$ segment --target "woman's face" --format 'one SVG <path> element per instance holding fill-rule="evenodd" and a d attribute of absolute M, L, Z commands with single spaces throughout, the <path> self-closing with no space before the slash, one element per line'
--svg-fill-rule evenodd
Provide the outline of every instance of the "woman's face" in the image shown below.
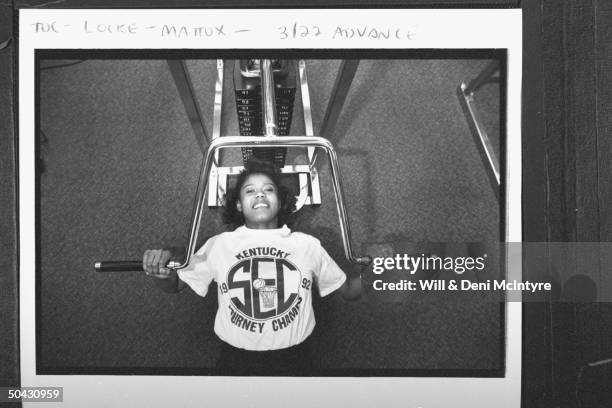
<path fill-rule="evenodd" d="M 241 188 L 239 194 L 239 200 L 236 205 L 238 210 L 243 214 L 246 227 L 254 229 L 269 229 L 278 228 L 278 214 L 281 205 L 277 186 L 274 183 L 267 175 L 256 173 L 248 176 Z"/>

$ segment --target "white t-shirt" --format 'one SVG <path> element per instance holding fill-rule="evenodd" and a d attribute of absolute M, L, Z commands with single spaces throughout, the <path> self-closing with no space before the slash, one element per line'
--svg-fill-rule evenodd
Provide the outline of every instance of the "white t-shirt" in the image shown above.
<path fill-rule="evenodd" d="M 218 337 L 235 347 L 251 350 L 270 350 L 286 348 L 300 343 L 312 333 L 315 325 L 311 293 L 315 282 L 322 297 L 337 289 L 345 282 L 346 276 L 321 245 L 319 240 L 307 234 L 292 231 L 286 226 L 276 229 L 252 229 L 242 226 L 231 232 L 226 232 L 210 238 L 192 257 L 190 264 L 185 268 L 178 271 L 179 277 L 201 296 L 205 296 L 212 279 L 218 283 L 218 307 L 214 329 Z"/>

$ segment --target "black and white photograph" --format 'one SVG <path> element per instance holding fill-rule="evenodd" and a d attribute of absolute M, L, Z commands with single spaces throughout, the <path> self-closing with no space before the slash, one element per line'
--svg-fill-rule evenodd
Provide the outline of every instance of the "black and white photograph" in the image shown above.
<path fill-rule="evenodd" d="M 606 210 L 610 195 L 607 130 L 610 72 L 604 44 L 608 35 L 606 4 L 554 5 L 543 1 L 436 5 L 372 5 L 228 7 L 107 6 L 78 4 L 0 5 L 0 56 L 2 129 L 3 214 L 2 242 L 11 266 L 1 280 L 3 325 L 9 328 L 1 339 L 0 406 L 79 406 L 280 406 L 499 407 L 608 407 L 612 399 L 609 300 L 612 284 L 605 271 L 612 262 Z"/>
<path fill-rule="evenodd" d="M 39 58 L 39 224 L 37 370 L 42 374 L 174 374 L 396 376 L 504 376 L 504 307 L 476 298 L 388 289 L 388 283 L 399 286 L 409 278 L 445 282 L 458 274 L 442 267 L 412 271 L 401 264 L 380 272 L 395 255 L 454 259 L 487 257 L 484 268 L 470 268 L 461 277 L 475 281 L 489 279 L 500 266 L 496 246 L 504 232 L 500 220 L 500 151 L 504 151 L 500 113 L 505 107 L 505 53 L 491 50 L 415 52 L 413 58 L 387 59 L 307 59 L 260 58 L 184 60 L 64 59 Z M 215 164 L 200 168 L 212 140 L 225 144 L 227 139 L 236 145 L 220 151 Z M 333 145 L 333 155 L 314 144 L 313 128 Z M 297 144 L 289 147 L 258 147 L 268 140 Z M 165 266 L 173 261 L 190 265 L 177 272 Z M 107 260 L 135 259 L 137 272 L 129 272 L 131 264 Z M 207 195 L 197 188 L 200 179 L 207 184 Z M 258 355 L 249 367 L 250 352 Z M 193 220 L 194 207 L 202 210 Z"/>
<path fill-rule="evenodd" d="M 507 256 L 498 245 L 517 233 L 517 200 L 507 201 L 507 189 L 521 176 L 507 164 L 521 137 L 506 119 L 516 115 L 519 53 L 503 35 L 483 41 L 468 31 L 460 49 L 421 23 L 430 13 L 390 16 L 388 12 L 356 13 L 353 22 L 335 21 L 339 13 L 260 11 L 261 18 L 249 19 L 245 12 L 223 13 L 213 10 L 200 17 L 133 16 L 135 22 L 103 12 L 68 20 L 29 15 L 34 52 L 21 55 L 23 64 L 33 61 L 35 138 L 33 149 L 34 276 L 33 309 L 22 309 L 24 316 L 33 312 L 34 344 L 24 332 L 24 349 L 34 346 L 35 361 L 23 363 L 36 379 L 69 377 L 86 383 L 99 375 L 127 386 L 130 377 L 145 386 L 169 376 L 175 384 L 210 379 L 227 387 L 244 377 L 258 381 L 275 377 L 289 397 L 297 379 L 310 380 L 316 389 L 332 379 L 351 379 L 350 385 L 387 377 L 433 384 L 433 379 L 484 381 L 502 388 L 516 365 L 516 316 L 502 299 L 467 290 L 508 274 Z M 242 397 L 214 390 L 215 402 L 233 405 Z M 434 24 L 459 22 L 449 11 Z M 150 47 L 158 41 L 181 49 Z M 249 48 L 252 37 L 260 37 L 257 48 Z M 92 40 L 81 50 L 79 40 Z M 457 388 L 456 395 L 471 393 Z"/>
<path fill-rule="evenodd" d="M 21 55 L 23 87 L 33 86 L 34 141 L 20 137 L 22 176 L 22 217 L 32 209 L 34 229 L 22 225 L 22 239 L 34 250 L 34 274 L 22 263 L 22 283 L 31 280 L 34 288 L 22 301 L 22 350 L 32 350 L 35 358 L 22 361 L 25 375 L 38 382 L 47 378 L 76 381 L 87 389 L 93 379 L 127 390 L 131 399 L 143 402 L 132 382 L 146 388 L 166 378 L 165 387 L 183 386 L 183 401 L 208 382 L 213 400 L 223 405 L 241 404 L 243 396 L 222 391 L 247 379 L 261 383 L 264 394 L 280 386 L 284 396 L 269 403 L 274 407 L 297 392 L 295 381 L 308 381 L 321 392 L 304 397 L 303 404 L 317 403 L 335 382 L 350 380 L 336 390 L 362 388 L 354 401 L 377 398 L 366 389 L 383 380 L 394 394 L 411 388 L 423 396 L 439 377 L 447 379 L 454 398 L 468 398 L 473 393 L 461 383 L 488 382 L 493 399 L 497 389 L 517 397 L 511 374 L 517 370 L 518 313 L 514 306 L 484 289 L 492 281 L 517 272 L 500 243 L 518 239 L 520 173 L 508 158 L 520 162 L 517 116 L 520 50 L 504 29 L 484 41 L 474 29 L 450 40 L 434 26 L 462 23 L 461 15 L 448 10 L 433 21 L 431 11 L 353 13 L 353 20 L 341 11 L 210 11 L 194 14 L 117 15 L 106 10 L 71 16 L 31 13 L 21 23 L 31 34 L 33 49 Z M 517 32 L 517 14 L 492 13 L 492 21 Z M 158 393 L 145 396 L 153 404 L 164 404 Z M 422 403 L 443 403 L 437 396 L 425 395 Z M 82 395 L 64 403 L 77 404 Z"/>

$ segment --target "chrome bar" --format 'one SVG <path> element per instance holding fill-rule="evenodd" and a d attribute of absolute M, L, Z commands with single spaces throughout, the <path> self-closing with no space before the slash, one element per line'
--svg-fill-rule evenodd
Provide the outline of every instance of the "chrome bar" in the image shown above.
<path fill-rule="evenodd" d="M 299 60 L 298 66 L 300 82 L 301 95 L 303 110 L 305 132 L 307 136 L 314 136 L 314 128 L 313 124 L 311 106 L 307 73 L 306 68 L 306 62 L 303 60 Z M 308 147 L 307 152 L 308 160 L 310 164 L 310 168 L 311 204 L 313 205 L 317 205 L 321 204 L 321 195 L 317 169 L 314 165 L 314 157 L 316 153 L 316 149 L 313 147 Z"/>
<path fill-rule="evenodd" d="M 222 109 L 224 76 L 224 63 L 222 59 L 217 59 L 216 68 L 217 72 L 215 84 L 215 90 L 213 114 L 213 125 L 212 138 L 213 140 L 221 136 Z M 218 168 L 219 166 L 219 154 L 217 153 L 214 157 L 214 161 L 209 178 L 209 184 L 211 187 L 208 192 L 208 206 L 214 207 L 215 206 L 222 205 L 222 195 L 219 190 Z"/>
<path fill-rule="evenodd" d="M 260 75 L 261 83 L 262 108 L 263 112 L 264 134 L 266 136 L 272 136 L 277 135 L 276 105 L 275 98 L 275 91 L 274 80 L 271 65 L 271 61 L 268 59 L 263 59 L 260 61 L 261 77 Z"/>
<path fill-rule="evenodd" d="M 177 269 L 186 267 L 189 263 L 194 252 L 200 226 L 205 194 L 206 194 L 208 176 L 213 163 L 214 154 L 219 150 L 234 147 L 252 146 L 257 147 L 305 147 L 312 146 L 324 149 L 329 157 L 332 179 L 336 201 L 345 255 L 349 261 L 362 264 L 369 264 L 372 260 L 370 256 L 356 257 L 353 252 L 348 217 L 344 203 L 340 174 L 337 156 L 334 148 L 330 141 L 322 137 L 308 136 L 270 136 L 266 137 L 250 136 L 227 136 L 213 140 L 207 150 L 203 159 L 198 184 L 188 247 L 186 260 Z"/>
<path fill-rule="evenodd" d="M 359 65 L 359 60 L 342 60 L 329 101 L 319 134 L 325 138 L 330 139 L 332 135 L 352 82 Z M 316 151 L 311 160 L 311 165 L 314 166 L 317 160 Z"/>
<path fill-rule="evenodd" d="M 205 123 L 195 93 L 187 68 L 183 60 L 166 60 L 178 91 L 181 100 L 184 106 L 190 123 L 201 150 L 204 154 L 206 150 L 209 140 L 205 127 Z"/>
<path fill-rule="evenodd" d="M 480 74 L 467 85 L 464 90 L 464 93 L 468 95 L 472 94 L 482 87 L 484 84 L 488 83 L 492 79 L 495 72 L 499 70 L 500 66 L 498 60 L 494 60 L 487 65 Z"/>
<path fill-rule="evenodd" d="M 458 96 L 467 119 L 481 158 L 485 166 L 486 171 L 495 194 L 498 199 L 500 193 L 499 189 L 501 180 L 499 161 L 494 151 L 492 143 L 485 130 L 478 116 L 474 103 L 474 97 L 473 93 L 465 93 L 468 86 L 462 82 L 458 88 Z"/>
<path fill-rule="evenodd" d="M 314 130 L 312 116 L 311 105 L 309 91 L 308 80 L 306 70 L 306 64 L 304 60 L 299 60 L 298 66 L 299 72 L 301 94 L 303 110 L 305 134 L 308 136 L 314 136 Z M 314 152 L 314 147 L 309 147 L 309 152 L 311 148 Z"/>
<path fill-rule="evenodd" d="M 309 165 L 301 164 L 293 164 L 291 165 L 286 165 L 280 168 L 279 169 L 281 173 L 286 174 L 304 173 L 308 173 L 309 169 Z M 219 174 L 237 175 L 243 170 L 245 166 L 237 165 L 235 166 L 225 166 L 219 168 Z"/>
<path fill-rule="evenodd" d="M 214 100 L 213 121 L 213 125 L 212 138 L 215 139 L 220 136 L 221 132 L 222 109 L 223 93 L 224 71 L 224 61 L 221 59 L 217 59 L 217 73 L 215 85 L 215 96 Z"/>

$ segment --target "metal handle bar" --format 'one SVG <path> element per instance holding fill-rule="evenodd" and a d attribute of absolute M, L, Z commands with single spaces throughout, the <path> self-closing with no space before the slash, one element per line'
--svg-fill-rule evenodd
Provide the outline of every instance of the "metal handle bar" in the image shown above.
<path fill-rule="evenodd" d="M 214 139 L 209 146 L 203 159 L 198 182 L 195 205 L 193 212 L 189 243 L 187 248 L 185 261 L 181 264 L 174 262 L 167 266 L 177 270 L 186 267 L 189 263 L 194 252 L 200 226 L 210 171 L 217 151 L 222 149 L 236 147 L 318 147 L 324 149 L 329 158 L 332 179 L 345 255 L 350 262 L 366 265 L 372 263 L 372 258 L 368 255 L 361 257 L 355 255 L 352 248 L 351 233 L 343 197 L 339 166 L 336 152 L 330 141 L 322 137 L 310 136 L 269 136 L 265 137 L 255 136 L 227 136 Z M 105 272 L 124 270 L 129 271 L 142 271 L 142 261 L 126 261 L 124 262 L 96 262 L 95 267 L 96 271 Z"/>
<path fill-rule="evenodd" d="M 208 187 L 207 183 L 214 156 L 218 150 L 235 147 L 293 147 L 297 146 L 308 147 L 318 147 L 324 149 L 329 158 L 332 178 L 340 226 L 346 258 L 353 263 L 366 264 L 371 263 L 371 256 L 358 257 L 354 253 L 352 247 L 351 236 L 347 213 L 345 208 L 340 177 L 340 171 L 336 152 L 330 141 L 322 137 L 310 136 L 269 136 L 265 137 L 255 136 L 226 136 L 214 139 L 209 146 L 203 160 L 196 193 L 196 200 L 192 219 L 193 219 L 187 251 L 187 256 L 183 264 L 178 267 L 179 269 L 187 266 L 194 251 L 200 226 L 201 216 L 204 204 L 204 198 Z"/>
<path fill-rule="evenodd" d="M 94 263 L 94 267 L 97 272 L 140 272 L 144 271 L 142 261 L 103 261 Z M 165 267 L 176 269 L 180 264 L 179 262 L 170 261 Z"/>

